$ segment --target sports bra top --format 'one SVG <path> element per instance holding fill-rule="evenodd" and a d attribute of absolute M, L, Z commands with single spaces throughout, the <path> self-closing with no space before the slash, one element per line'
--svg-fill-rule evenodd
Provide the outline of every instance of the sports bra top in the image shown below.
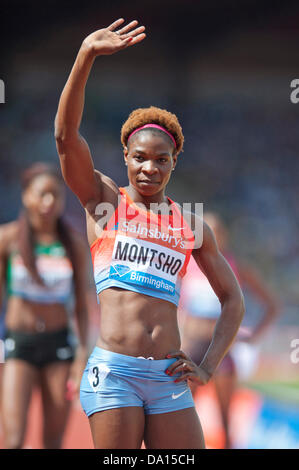
<path fill-rule="evenodd" d="M 66 251 L 63 245 L 59 242 L 55 242 L 47 245 L 39 244 L 35 244 L 34 251 L 37 270 L 44 284 L 40 285 L 33 279 L 31 274 L 25 266 L 23 260 L 18 251 L 12 252 L 8 259 L 6 280 L 8 296 L 14 296 L 21 297 L 29 301 L 48 304 L 55 303 L 67 304 L 72 294 L 73 288 L 73 270 L 72 265 L 69 259 L 66 255 Z"/>
<path fill-rule="evenodd" d="M 91 253 L 97 294 L 110 287 L 117 287 L 127 290 L 166 300 L 178 305 L 180 293 L 181 282 L 186 270 L 194 244 L 194 235 L 177 204 L 168 198 L 170 214 L 157 214 L 142 208 L 133 202 L 124 188 L 119 188 L 120 194 L 118 206 L 99 237 L 91 246 Z"/>
<path fill-rule="evenodd" d="M 184 280 L 182 285 L 180 307 L 184 309 L 189 316 L 214 319 L 219 318 L 221 311 L 221 305 L 217 296 L 211 286 L 207 278 L 198 266 L 193 257 L 191 257 Z M 230 265 L 236 276 L 238 276 L 236 263 L 233 256 L 230 254 L 225 254 L 226 259 Z"/>

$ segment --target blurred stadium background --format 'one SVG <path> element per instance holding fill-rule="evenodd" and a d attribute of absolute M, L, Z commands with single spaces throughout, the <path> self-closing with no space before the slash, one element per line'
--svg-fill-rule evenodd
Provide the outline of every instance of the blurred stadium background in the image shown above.
<path fill-rule="evenodd" d="M 126 184 L 126 174 L 119 137 L 122 123 L 133 108 L 154 105 L 165 108 L 177 114 L 182 125 L 185 137 L 185 146 L 168 191 L 169 196 L 180 202 L 204 202 L 204 210 L 216 210 L 222 215 L 230 230 L 233 251 L 256 265 L 279 296 L 282 306 L 282 314 L 259 345 L 259 361 L 250 375 L 240 380 L 240 386 L 232 406 L 232 435 L 237 448 L 299 448 L 299 365 L 291 361 L 291 341 L 299 337 L 299 258 L 299 209 L 298 200 L 299 150 L 298 127 L 299 106 L 290 102 L 291 80 L 298 78 L 299 6 L 297 1 L 227 0 L 209 2 L 205 0 L 121 2 L 92 1 L 79 3 L 50 0 L 42 2 L 3 0 L 1 4 L 1 53 L 0 78 L 4 81 L 6 103 L 0 105 L 0 223 L 11 221 L 17 216 L 20 206 L 19 174 L 24 168 L 38 160 L 58 163 L 53 132 L 53 125 L 59 97 L 81 43 L 87 34 L 109 24 L 116 18 L 137 19 L 147 27 L 147 38 L 140 46 L 96 61 L 87 86 L 85 111 L 81 130 L 90 145 L 96 167 L 111 177 L 120 185 Z M 197 403 L 209 447 L 222 447 L 222 433 L 213 396 L 213 388 L 210 384 L 201 390 Z M 65 448 L 91 447 L 88 425 L 79 403 L 75 403 L 66 436 Z M 38 395 L 34 396 L 29 417 L 30 423 L 26 445 L 35 448 L 39 446 L 37 429 L 40 421 Z M 76 200 L 68 190 L 67 217 L 84 234 L 84 213 Z M 262 311 L 246 292 L 247 305 L 244 326 L 254 325 Z M 98 314 L 94 293 L 91 289 L 90 328 L 90 345 L 94 342 L 98 326 Z"/>

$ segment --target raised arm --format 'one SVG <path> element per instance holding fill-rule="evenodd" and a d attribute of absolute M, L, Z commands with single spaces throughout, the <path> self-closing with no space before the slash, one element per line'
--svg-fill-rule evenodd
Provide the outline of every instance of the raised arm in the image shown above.
<path fill-rule="evenodd" d="M 55 121 L 55 139 L 61 165 L 62 173 L 66 183 L 77 196 L 84 208 L 91 201 L 97 203 L 104 201 L 111 202 L 116 185 L 109 178 L 94 170 L 93 162 L 88 144 L 79 132 L 84 106 L 85 88 L 93 64 L 96 57 L 102 55 L 109 55 L 138 43 L 145 37 L 143 26 L 136 28 L 138 22 L 136 20 L 123 27 L 116 32 L 115 30 L 123 24 L 124 20 L 119 19 L 106 28 L 101 29 L 93 33 L 84 39 L 68 79 L 61 95 Z"/>

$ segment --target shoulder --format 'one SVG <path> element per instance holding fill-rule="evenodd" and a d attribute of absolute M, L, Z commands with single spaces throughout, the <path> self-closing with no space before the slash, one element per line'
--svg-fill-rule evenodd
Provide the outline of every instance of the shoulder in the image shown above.
<path fill-rule="evenodd" d="M 17 240 L 19 227 L 18 221 L 14 221 L 4 224 L 0 225 L 0 253 L 2 254 L 7 252 L 10 245 Z"/>
<path fill-rule="evenodd" d="M 119 193 L 119 188 L 117 184 L 109 177 L 98 170 L 95 169 L 94 172 L 96 180 L 102 183 L 103 183 L 109 188 L 117 193 Z"/>
<path fill-rule="evenodd" d="M 7 237 L 16 236 L 18 232 L 19 226 L 19 224 L 17 220 L 10 222 L 0 225 L 0 233 L 1 237 Z"/>
<path fill-rule="evenodd" d="M 210 227 L 204 220 L 202 215 L 191 213 L 192 230 L 195 238 L 194 246 L 194 250 L 205 249 L 205 250 L 212 249 L 217 249 L 217 244 L 215 236 L 213 231 Z"/>
<path fill-rule="evenodd" d="M 205 221 L 203 219 L 203 215 L 201 210 L 197 213 L 193 212 L 176 202 L 175 203 L 179 209 L 184 219 L 188 225 L 192 232 L 194 236 L 194 249 L 198 249 L 201 248 L 204 242 L 206 243 L 211 240 L 214 236 L 212 231 Z"/>

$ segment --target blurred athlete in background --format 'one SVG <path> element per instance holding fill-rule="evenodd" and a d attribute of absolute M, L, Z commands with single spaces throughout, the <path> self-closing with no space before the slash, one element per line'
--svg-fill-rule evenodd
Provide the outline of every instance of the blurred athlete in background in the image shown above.
<path fill-rule="evenodd" d="M 181 297 L 182 320 L 183 348 L 197 364 L 201 363 L 209 347 L 214 329 L 221 311 L 221 305 L 203 271 L 198 266 L 191 258 L 183 283 Z M 268 286 L 262 279 L 257 270 L 248 264 L 236 259 L 229 247 L 229 234 L 220 216 L 216 213 L 208 212 L 204 214 L 204 220 L 214 232 L 219 249 L 228 261 L 240 283 L 242 287 L 246 287 L 261 304 L 264 309 L 264 314 L 249 336 L 245 328 L 240 328 L 237 338 L 252 344 L 258 342 L 278 315 L 278 301 Z M 221 416 L 225 433 L 225 448 L 231 448 L 229 433 L 229 409 L 232 397 L 237 385 L 236 365 L 230 350 L 224 358 L 214 373 L 213 379 L 221 412 Z M 197 389 L 196 384 L 191 384 L 193 394 Z"/>
<path fill-rule="evenodd" d="M 22 194 L 23 210 L 18 220 L 0 226 L 0 267 L 1 285 L 6 287 L 7 301 L 5 321 L 5 361 L 2 382 L 2 397 L 1 410 L 5 444 L 5 448 L 21 448 L 24 441 L 27 416 L 32 390 L 35 385 L 39 385 L 41 391 L 44 421 L 43 438 L 45 448 L 60 448 L 71 403 L 66 394 L 78 391 L 82 373 L 86 360 L 86 340 L 87 324 L 86 293 L 87 277 L 85 244 L 62 217 L 64 206 L 64 184 L 59 174 L 52 167 L 38 162 L 22 174 Z M 68 311 L 68 305 L 73 296 L 79 344 L 71 330 Z M 67 391 L 67 385 L 73 389 Z"/>

